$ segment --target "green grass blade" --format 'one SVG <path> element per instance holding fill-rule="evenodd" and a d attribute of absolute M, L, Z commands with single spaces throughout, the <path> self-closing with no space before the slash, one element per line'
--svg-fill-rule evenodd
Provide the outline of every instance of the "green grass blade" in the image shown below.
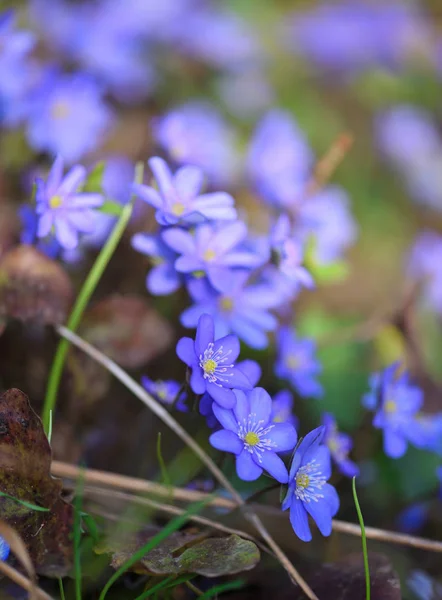
<path fill-rule="evenodd" d="M 212 598 L 224 592 L 240 589 L 246 583 L 242 580 L 237 580 L 233 581 L 227 582 L 226 583 L 215 586 L 206 592 L 201 596 L 200 595 L 200 600 L 204 600 Z"/>
<path fill-rule="evenodd" d="M 60 600 L 65 600 L 65 595 L 63 582 L 62 578 L 58 578 L 59 584 Z"/>
<path fill-rule="evenodd" d="M 152 587 L 141 594 L 134 600 L 144 600 L 152 596 L 162 589 L 167 588 L 173 584 L 176 579 L 176 575 L 172 575 L 159 582 Z"/>
<path fill-rule="evenodd" d="M 49 444 L 51 444 L 52 434 L 53 417 L 53 413 L 52 408 L 49 412 L 49 422 L 48 426 L 47 437 Z"/>
<path fill-rule="evenodd" d="M 370 576 L 368 558 L 367 543 L 364 523 L 363 518 L 358 499 L 356 489 L 356 477 L 353 477 L 352 482 L 353 497 L 356 509 L 361 530 L 362 547 L 364 564 L 365 575 L 366 583 L 366 600 L 370 600 L 371 591 L 370 588 Z"/>
<path fill-rule="evenodd" d="M 49 512 L 49 509 L 39 506 L 33 504 L 26 501 L 21 500 L 4 492 L 0 491 L 0 496 L 8 498 L 24 506 L 25 507 L 35 511 L 42 512 Z"/>
<path fill-rule="evenodd" d="M 165 526 L 159 533 L 154 536 L 141 548 L 136 552 L 113 574 L 104 587 L 99 597 L 99 600 L 104 600 L 107 593 L 112 586 L 126 571 L 143 558 L 143 556 L 153 549 L 171 534 L 185 524 L 190 516 L 197 514 L 211 501 L 212 496 L 209 496 L 202 501 L 191 504 L 185 513 L 176 517 Z"/>
<path fill-rule="evenodd" d="M 67 323 L 67 328 L 75 332 L 80 324 L 83 314 L 93 293 L 120 241 L 132 214 L 133 203 L 131 202 L 123 207 L 119 218 L 90 271 L 78 296 Z M 62 339 L 57 348 L 48 381 L 42 416 L 43 425 L 47 434 L 49 430 L 50 414 L 55 408 L 60 380 L 70 344 L 67 340 Z M 135 181 L 141 183 L 143 178 L 144 168 L 140 162 L 136 167 L 135 176 Z"/>

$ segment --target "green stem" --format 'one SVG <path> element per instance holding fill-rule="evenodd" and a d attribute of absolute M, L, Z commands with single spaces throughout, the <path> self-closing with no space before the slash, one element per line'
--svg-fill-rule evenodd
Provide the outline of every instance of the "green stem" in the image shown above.
<path fill-rule="evenodd" d="M 131 201 L 124 207 L 118 220 L 107 241 L 100 252 L 80 291 L 66 326 L 70 330 L 75 332 L 80 324 L 84 312 L 108 264 L 118 245 L 132 214 L 133 204 Z M 67 340 L 63 339 L 58 345 L 48 381 L 45 400 L 42 413 L 42 419 L 46 434 L 49 430 L 51 411 L 54 412 L 63 369 L 70 344 Z M 135 171 L 135 181 L 141 183 L 143 179 L 144 167 L 142 163 L 137 163 Z"/>
<path fill-rule="evenodd" d="M 370 576 L 368 558 L 368 554 L 366 536 L 365 527 L 363 518 L 358 499 L 356 491 L 356 477 L 353 477 L 352 482 L 353 497 L 356 509 L 361 530 L 361 535 L 363 555 L 364 566 L 366 583 L 366 600 L 370 600 L 371 591 L 370 588 Z"/>
<path fill-rule="evenodd" d="M 62 578 L 58 578 L 59 583 L 60 599 L 61 600 L 65 600 L 65 596 L 63 582 Z"/>

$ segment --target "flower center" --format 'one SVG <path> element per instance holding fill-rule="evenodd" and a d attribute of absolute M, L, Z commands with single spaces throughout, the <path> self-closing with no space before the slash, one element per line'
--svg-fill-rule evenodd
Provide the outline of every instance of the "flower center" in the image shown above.
<path fill-rule="evenodd" d="M 255 446 L 259 443 L 260 439 L 258 434 L 254 432 L 249 432 L 245 435 L 244 439 L 245 443 L 246 443 L 250 446 Z"/>
<path fill-rule="evenodd" d="M 55 195 L 50 198 L 49 203 L 51 209 L 56 209 L 60 207 L 62 205 L 63 201 L 62 197 L 59 195 Z"/>
<path fill-rule="evenodd" d="M 68 103 L 60 101 L 53 104 L 51 108 L 51 114 L 52 118 L 56 120 L 60 120 L 64 119 L 68 117 L 71 111 Z"/>
<path fill-rule="evenodd" d="M 204 252 L 203 256 L 204 260 L 208 262 L 213 261 L 216 257 L 216 252 L 212 249 L 208 249 Z"/>
<path fill-rule="evenodd" d="M 227 371 L 235 365 L 231 364 L 223 364 L 228 360 L 231 350 L 225 352 L 223 346 L 220 346 L 215 352 L 213 343 L 210 342 L 203 354 L 199 356 L 199 365 L 203 371 L 203 377 L 212 383 L 222 386 L 229 383 L 228 379 L 232 374 Z"/>
<path fill-rule="evenodd" d="M 397 407 L 396 403 L 392 400 L 389 400 L 385 402 L 384 407 L 384 411 L 389 414 L 395 413 L 397 411 Z"/>
<path fill-rule="evenodd" d="M 234 305 L 233 300 L 229 297 L 225 296 L 220 298 L 220 306 L 222 310 L 226 311 L 230 311 L 232 310 Z"/>
<path fill-rule="evenodd" d="M 300 363 L 299 359 L 296 355 L 292 354 L 286 358 L 286 366 L 290 369 L 294 370 L 298 368 Z"/>
<path fill-rule="evenodd" d="M 172 206 L 171 208 L 171 212 L 176 216 L 181 216 L 185 211 L 185 207 L 183 203 L 179 202 L 175 202 Z"/>
<path fill-rule="evenodd" d="M 295 496 L 303 502 L 318 501 L 319 499 L 324 497 L 321 491 L 326 482 L 326 478 L 322 474 L 320 470 L 320 466 L 314 458 L 313 460 L 299 468 L 295 478 Z"/>

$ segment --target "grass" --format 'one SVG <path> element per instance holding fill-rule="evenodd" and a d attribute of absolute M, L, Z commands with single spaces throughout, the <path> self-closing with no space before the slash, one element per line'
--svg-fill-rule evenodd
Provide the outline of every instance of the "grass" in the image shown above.
<path fill-rule="evenodd" d="M 352 484 L 352 488 L 354 501 L 356 509 L 361 530 L 361 534 L 362 546 L 364 565 L 366 585 L 366 600 L 370 600 L 371 591 L 370 590 L 370 576 L 368 558 L 367 542 L 366 538 L 365 527 L 362 514 L 359 503 L 356 490 L 356 477 L 353 477 Z"/>

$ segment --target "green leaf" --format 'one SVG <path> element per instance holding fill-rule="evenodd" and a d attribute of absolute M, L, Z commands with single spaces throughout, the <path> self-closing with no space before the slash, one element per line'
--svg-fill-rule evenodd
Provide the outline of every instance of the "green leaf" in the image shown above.
<path fill-rule="evenodd" d="M 49 512 L 49 509 L 39 506 L 17 498 L 4 492 L 0 491 L 0 496 L 8 498 L 32 510 L 36 511 L 45 512 Z"/>
<path fill-rule="evenodd" d="M 84 192 L 89 192 L 96 193 L 102 191 L 102 183 L 104 174 L 105 166 L 106 166 L 104 161 L 100 161 L 93 168 L 88 175 L 82 190 Z"/>
<path fill-rule="evenodd" d="M 106 200 L 97 210 L 100 212 L 114 216 L 118 217 L 122 214 L 123 208 L 123 206 L 119 203 L 115 201 L 110 200 Z"/>

